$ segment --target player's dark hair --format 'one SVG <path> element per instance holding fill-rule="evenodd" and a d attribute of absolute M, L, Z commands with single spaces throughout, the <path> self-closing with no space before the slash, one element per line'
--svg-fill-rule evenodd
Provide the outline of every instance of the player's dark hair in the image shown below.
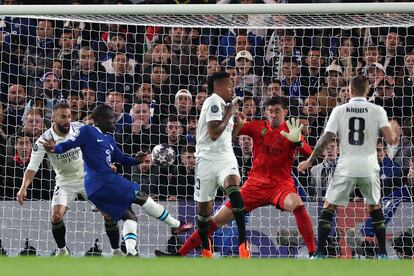
<path fill-rule="evenodd" d="M 230 76 L 227 72 L 223 71 L 219 71 L 221 72 L 216 72 L 212 74 L 209 78 L 208 83 L 208 89 L 209 93 L 213 93 L 214 91 L 214 86 L 216 82 L 221 80 L 223 79 L 230 78 Z"/>
<path fill-rule="evenodd" d="M 103 104 L 95 107 L 92 112 L 92 117 L 95 122 L 100 121 L 104 118 L 107 118 L 114 115 L 113 110 L 110 106 Z"/>
<path fill-rule="evenodd" d="M 59 109 L 70 109 L 70 106 L 65 102 L 60 102 L 56 104 L 53 107 L 53 111 L 57 111 Z"/>
<path fill-rule="evenodd" d="M 362 75 L 355 75 L 351 80 L 350 84 L 352 92 L 353 95 L 358 96 L 363 96 L 367 93 L 368 93 L 370 85 L 369 82 L 368 78 Z"/>
<path fill-rule="evenodd" d="M 266 102 L 266 107 L 267 107 L 275 105 L 281 105 L 283 109 L 286 109 L 287 106 L 286 99 L 287 98 L 283 97 L 276 96 L 271 98 Z"/>

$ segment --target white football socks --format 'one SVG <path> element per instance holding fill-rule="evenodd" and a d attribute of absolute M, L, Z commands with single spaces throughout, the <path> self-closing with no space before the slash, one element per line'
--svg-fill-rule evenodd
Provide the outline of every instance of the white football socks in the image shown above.
<path fill-rule="evenodd" d="M 180 221 L 171 216 L 167 210 L 165 210 L 163 206 L 155 202 L 152 198 L 148 196 L 148 198 L 146 202 L 141 206 L 148 215 L 158 219 L 159 220 L 164 222 L 173 228 L 178 228 L 180 225 Z"/>
<path fill-rule="evenodd" d="M 137 255 L 136 245 L 137 243 L 137 222 L 129 219 L 124 221 L 123 226 L 122 232 L 126 247 L 127 254 Z"/>

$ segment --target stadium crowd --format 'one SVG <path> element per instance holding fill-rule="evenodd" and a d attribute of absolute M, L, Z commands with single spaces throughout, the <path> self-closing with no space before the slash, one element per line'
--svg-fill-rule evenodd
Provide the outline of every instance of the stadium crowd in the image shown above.
<path fill-rule="evenodd" d="M 208 79 L 213 72 L 226 71 L 231 75 L 236 96 L 243 97 L 240 109 L 249 121 L 263 118 L 263 106 L 272 96 L 284 96 L 289 104 L 289 116 L 299 117 L 304 127 L 302 133 L 311 146 L 315 145 L 333 108 L 349 101 L 348 86 L 350 78 L 356 74 L 365 74 L 371 82 L 370 101 L 385 108 L 394 130 L 399 136 L 399 146 L 388 146 L 379 138 L 377 148 L 384 196 L 405 184 L 412 188 L 414 184 L 413 126 L 414 28 L 382 27 L 378 28 L 328 29 L 272 29 L 266 30 L 137 26 L 9 17 L 2 17 L 0 26 L 1 54 L 0 155 L 0 200 L 14 200 L 30 157 L 33 143 L 50 126 L 53 105 L 65 100 L 72 108 L 72 121 L 80 121 L 86 124 L 94 124 L 90 114 L 95 105 L 106 104 L 113 108 L 117 118 L 114 136 L 120 148 L 128 154 L 148 151 L 145 161 L 130 171 L 119 166 L 118 171 L 141 185 L 142 189 L 156 198 L 164 200 L 192 199 L 194 191 L 195 149 L 197 123 L 203 102 L 209 94 Z M 323 162 L 313 168 L 307 176 L 300 175 L 293 169 L 294 178 L 304 197 L 310 201 L 323 199 L 327 184 L 333 175 L 339 153 L 337 145 L 334 141 L 326 150 Z M 36 176 L 27 198 L 38 200 L 50 200 L 54 186 L 54 177 L 49 165 L 45 160 Z M 234 148 L 238 159 L 241 177 L 245 180 L 252 164 L 252 141 L 250 137 L 242 135 L 236 140 Z M 159 143 L 166 143 L 175 150 L 176 159 L 173 165 L 161 168 L 152 163 L 150 150 Z M 354 196 L 357 200 L 360 196 L 356 190 Z"/>

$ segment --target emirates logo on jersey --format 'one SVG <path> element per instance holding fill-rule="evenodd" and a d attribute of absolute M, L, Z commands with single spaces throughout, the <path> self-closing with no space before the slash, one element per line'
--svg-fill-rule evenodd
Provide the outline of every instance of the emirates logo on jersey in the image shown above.
<path fill-rule="evenodd" d="M 260 133 L 261 133 L 261 136 L 265 136 L 267 134 L 268 130 L 267 128 L 263 128 Z"/>

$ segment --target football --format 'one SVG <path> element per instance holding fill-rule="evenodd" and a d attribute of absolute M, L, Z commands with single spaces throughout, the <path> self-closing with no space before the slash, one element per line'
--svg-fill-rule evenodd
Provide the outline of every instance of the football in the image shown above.
<path fill-rule="evenodd" d="M 175 162 L 176 158 L 176 154 L 174 149 L 170 146 L 166 144 L 159 144 L 154 147 L 152 151 L 152 159 L 155 165 L 161 166 L 162 167 L 166 167 L 173 164 Z"/>

